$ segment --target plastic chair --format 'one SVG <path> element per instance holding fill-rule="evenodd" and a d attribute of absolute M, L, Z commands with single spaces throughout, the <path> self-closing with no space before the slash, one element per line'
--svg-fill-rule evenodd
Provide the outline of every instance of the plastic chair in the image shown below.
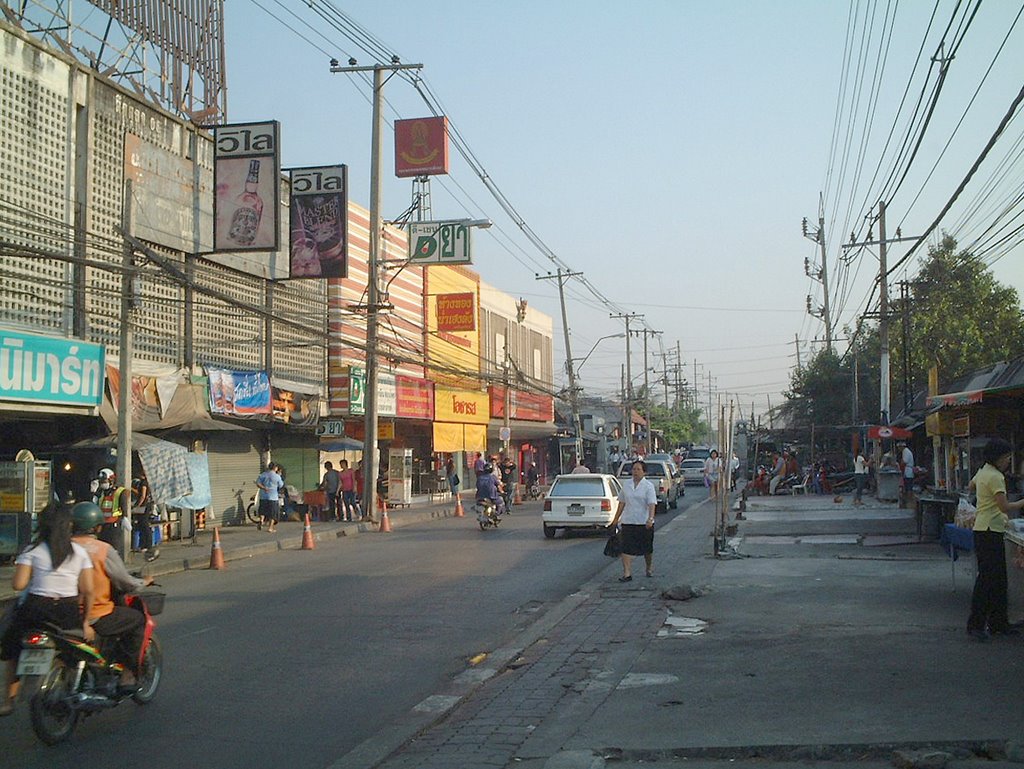
<path fill-rule="evenodd" d="M 792 495 L 801 494 L 807 495 L 807 486 L 810 480 L 810 475 L 805 475 L 802 483 L 791 486 Z"/>

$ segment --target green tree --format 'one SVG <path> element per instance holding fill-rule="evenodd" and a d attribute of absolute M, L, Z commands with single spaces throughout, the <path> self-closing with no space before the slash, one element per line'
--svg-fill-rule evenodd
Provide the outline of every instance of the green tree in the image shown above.
<path fill-rule="evenodd" d="M 852 378 L 849 365 L 838 357 L 835 352 L 821 351 L 814 356 L 807 365 L 792 372 L 790 380 L 790 389 L 784 394 L 787 399 L 787 408 L 798 426 L 850 424 L 851 419 L 851 392 Z"/>

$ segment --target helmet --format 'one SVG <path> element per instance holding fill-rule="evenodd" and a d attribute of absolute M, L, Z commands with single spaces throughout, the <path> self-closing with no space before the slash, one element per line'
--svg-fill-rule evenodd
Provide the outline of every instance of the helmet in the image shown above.
<path fill-rule="evenodd" d="M 102 512 L 98 505 L 92 502 L 79 502 L 72 507 L 71 512 L 74 532 L 79 533 L 91 532 L 95 528 L 103 523 L 104 517 Z"/>
<path fill-rule="evenodd" d="M 492 463 L 488 462 L 484 464 L 483 472 L 486 474 L 493 473 L 494 467 Z"/>
<path fill-rule="evenodd" d="M 113 481 L 116 475 L 114 471 L 108 468 L 104 468 L 98 471 L 98 477 L 102 480 L 108 480 Z"/>

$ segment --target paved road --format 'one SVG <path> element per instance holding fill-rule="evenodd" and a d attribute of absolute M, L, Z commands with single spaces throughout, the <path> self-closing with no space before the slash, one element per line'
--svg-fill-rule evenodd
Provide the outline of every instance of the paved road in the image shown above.
<path fill-rule="evenodd" d="M 130 703 L 83 721 L 69 746 L 43 750 L 31 733 L 25 709 L 0 722 L 0 743 L 16 756 L 18 767 L 137 766 L 141 761 L 153 769 L 200 765 L 219 767 L 325 767 L 406 716 L 419 703 L 426 702 L 426 718 L 435 694 L 470 667 L 470 659 L 495 651 L 606 566 L 601 537 L 578 535 L 545 540 L 541 532 L 539 502 L 522 506 L 497 529 L 481 533 L 471 518 L 441 519 L 398 528 L 389 535 L 369 535 L 332 542 L 313 551 L 286 551 L 232 563 L 227 572 L 193 571 L 160 578 L 170 598 L 158 629 L 165 648 L 167 675 L 157 701 L 143 709 Z M 702 495 L 692 493 L 685 499 L 691 504 Z"/>

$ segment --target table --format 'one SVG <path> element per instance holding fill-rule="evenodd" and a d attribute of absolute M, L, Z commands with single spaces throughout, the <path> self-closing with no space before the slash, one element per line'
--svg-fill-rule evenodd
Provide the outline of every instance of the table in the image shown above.
<path fill-rule="evenodd" d="M 953 590 L 955 590 L 955 564 L 960 552 L 972 552 L 974 548 L 973 530 L 958 527 L 953 524 L 944 524 L 940 536 L 940 546 L 946 551 L 950 558 Z"/>
<path fill-rule="evenodd" d="M 918 495 L 915 512 L 916 524 L 918 539 L 922 538 L 926 513 L 937 515 L 936 526 L 929 531 L 932 539 L 941 537 L 941 528 L 943 524 L 951 523 L 954 519 L 960 497 L 953 498 L 945 496 L 938 496 L 927 494 Z"/>

